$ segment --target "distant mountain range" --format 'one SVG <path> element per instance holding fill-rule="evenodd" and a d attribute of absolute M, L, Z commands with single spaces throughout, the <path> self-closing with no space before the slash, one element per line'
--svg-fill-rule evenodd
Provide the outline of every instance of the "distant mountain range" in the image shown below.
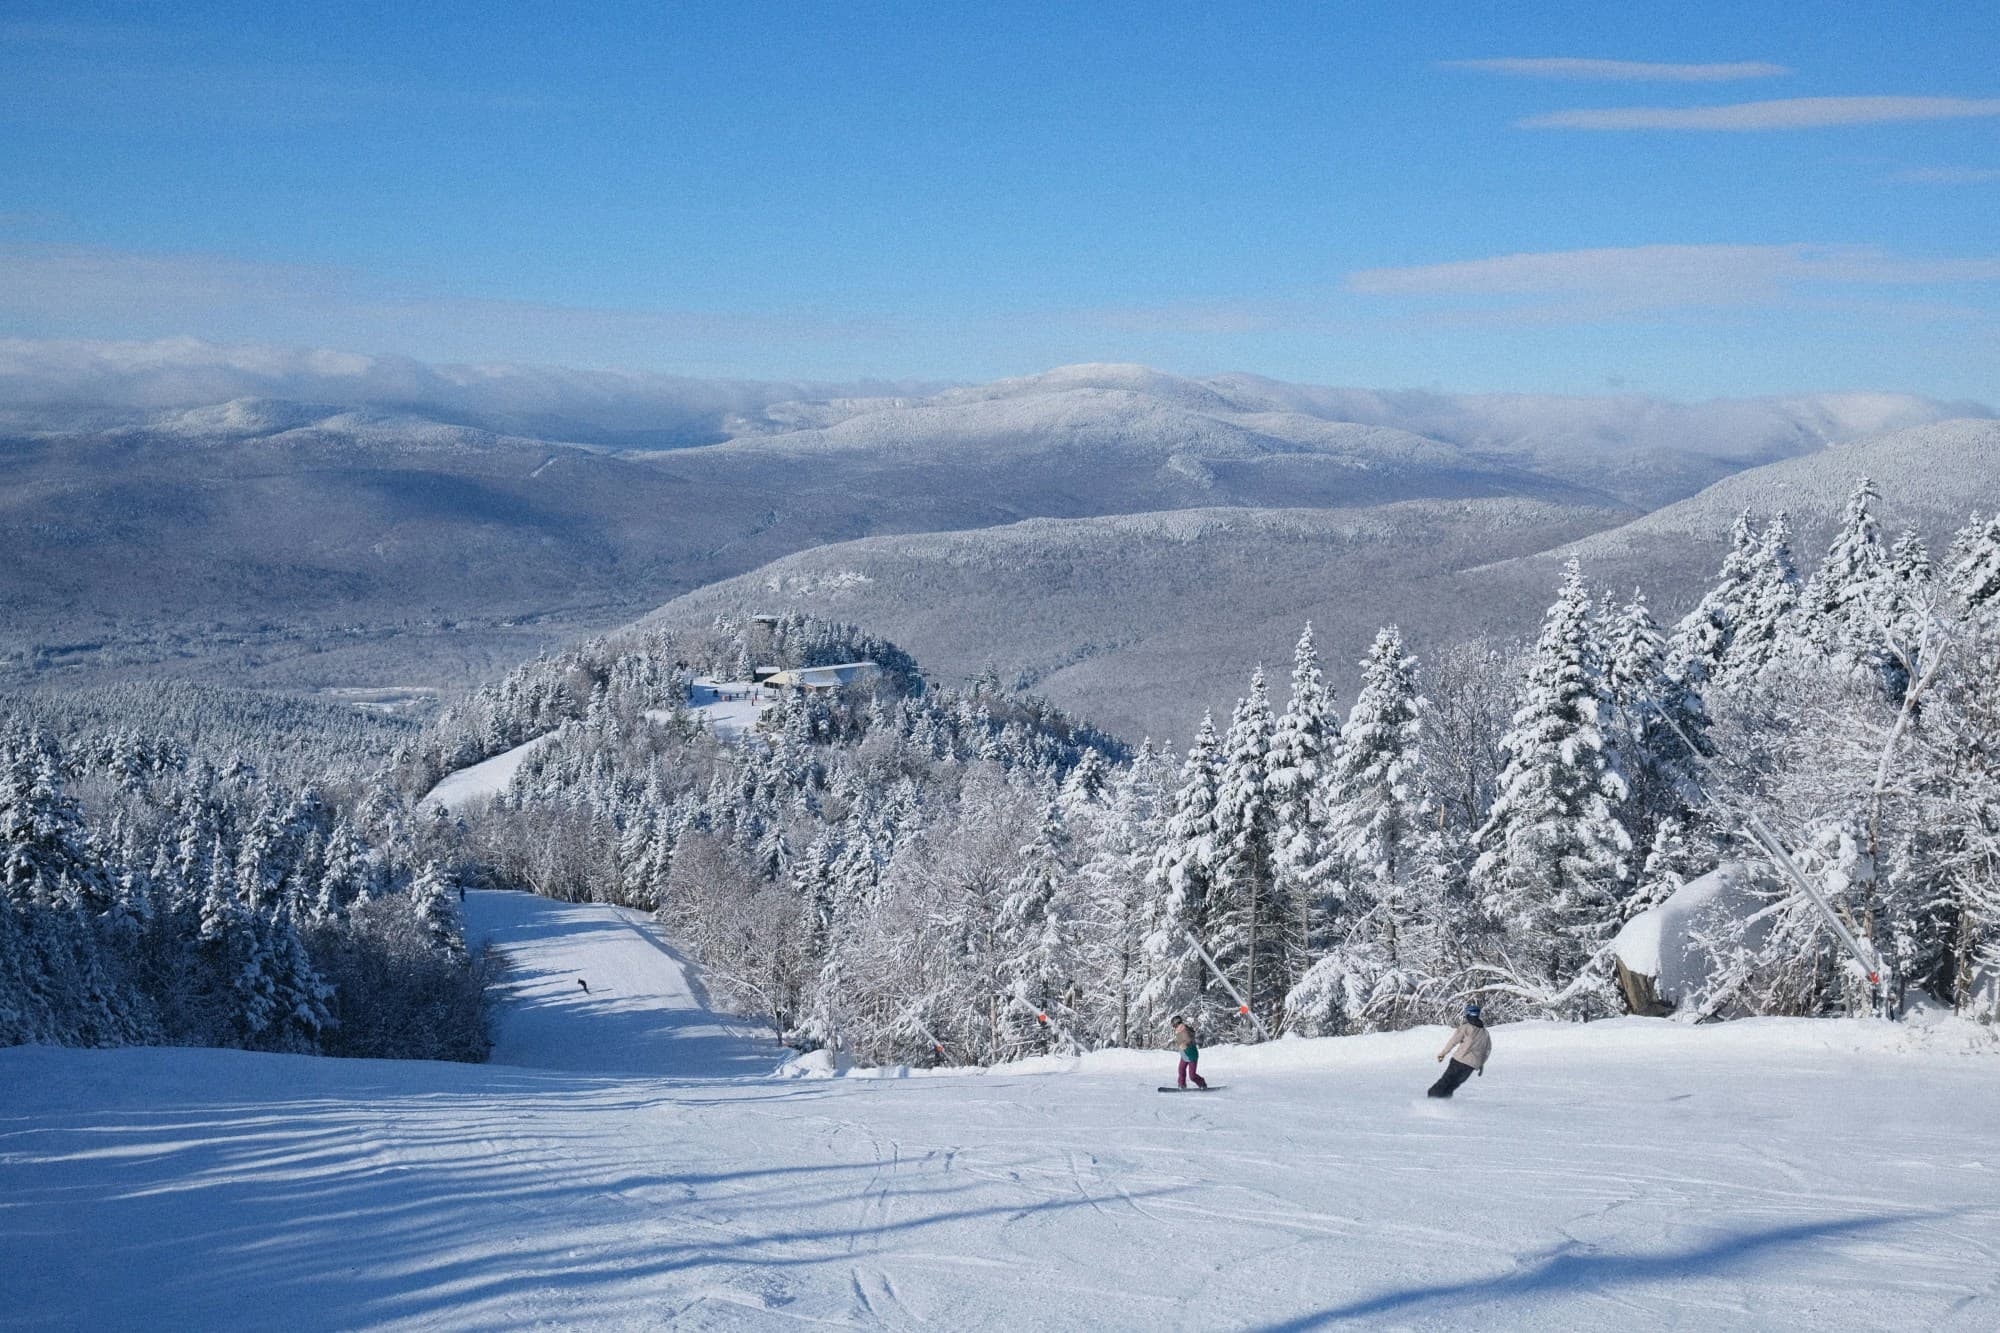
<path fill-rule="evenodd" d="M 948 390 L 904 385 L 750 385 L 506 367 L 425 367 L 340 354 L 100 353 L 83 367 L 0 342 L 0 675 L 197 673 L 246 685 L 450 687 L 536 650 L 758 570 L 734 587 L 753 591 L 774 579 L 801 606 L 866 563 L 873 584 L 848 584 L 855 609 L 884 633 L 955 603 L 990 645 L 1001 628 L 995 607 L 1019 607 L 1020 633 L 1001 636 L 1013 659 L 1001 664 L 1052 691 L 1134 661 L 1103 650 L 1112 635 L 1136 646 L 1189 612 L 1199 584 L 1228 608 L 1211 638 L 1222 661 L 1230 636 L 1266 614 L 1276 632 L 1301 607 L 1339 604 L 1360 624 L 1374 596 L 1348 582 L 1365 574 L 1370 585 L 1429 584 L 1637 521 L 1668 518 L 1712 483 L 1760 485 L 1743 469 L 1796 459 L 1801 479 L 1873 433 L 1910 426 L 1884 456 L 1919 458 L 1962 437 L 1954 474 L 1936 479 L 1942 513 L 1991 425 L 1940 425 L 1953 406 L 1866 394 L 1711 403 L 1691 407 L 1632 397 L 1596 399 L 1394 394 L 1285 385 L 1244 375 L 1189 379 L 1131 366 L 1071 366 L 1042 375 Z M 979 656 L 941 639 L 909 645 L 953 670 Z M 1438 632 L 1487 622 L 1439 605 Z M 853 600 L 851 588 L 904 589 L 901 602 Z M 1114 725 L 1150 725 L 1147 707 L 1102 713 Z M 221 386 L 285 392 L 201 400 Z"/>
<path fill-rule="evenodd" d="M 1411 501 L 1357 510 L 1216 510 L 1033 522 L 971 532 L 870 539 L 807 550 L 666 604 L 647 623 L 703 623 L 722 610 L 807 611 L 856 621 L 895 640 L 944 677 L 969 676 L 989 666 L 1119 734 L 1187 737 L 1203 708 L 1226 712 L 1259 662 L 1281 674 L 1302 623 L 1313 621 L 1337 691 L 1351 696 L 1355 664 L 1379 625 L 1399 623 L 1420 653 L 1482 636 L 1504 642 L 1533 636 L 1567 558 L 1578 555 L 1592 581 L 1623 596 L 1641 588 L 1669 624 L 1713 581 L 1736 514 L 1790 512 L 1797 560 L 1809 573 L 1858 477 L 1873 476 L 1884 494 L 1880 514 L 1889 540 L 1904 526 L 1916 528 L 1939 552 L 1972 510 L 2000 503 L 2000 421 L 1960 420 L 1904 430 L 1737 473 L 1687 499 L 1634 519 L 1617 510 L 1531 500 Z"/>

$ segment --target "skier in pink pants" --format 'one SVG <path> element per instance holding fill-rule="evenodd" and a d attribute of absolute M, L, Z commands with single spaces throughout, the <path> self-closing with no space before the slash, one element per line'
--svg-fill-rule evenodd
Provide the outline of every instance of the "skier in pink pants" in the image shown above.
<path fill-rule="evenodd" d="M 1185 1089 L 1191 1077 L 1198 1088 L 1207 1088 L 1207 1083 L 1197 1071 L 1199 1049 L 1194 1030 L 1184 1019 L 1176 1015 L 1172 1020 L 1175 1041 L 1181 1048 L 1178 1070 L 1178 1087 Z"/>

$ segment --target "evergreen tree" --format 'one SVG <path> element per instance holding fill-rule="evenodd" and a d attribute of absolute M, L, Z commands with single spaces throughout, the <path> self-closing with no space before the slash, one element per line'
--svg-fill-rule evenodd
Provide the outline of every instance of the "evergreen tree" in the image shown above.
<path fill-rule="evenodd" d="M 1259 1015 L 1273 1015 L 1291 981 L 1283 964 L 1296 953 L 1287 940 L 1294 921 L 1289 905 L 1278 901 L 1273 869 L 1275 810 L 1268 784 L 1269 756 L 1274 726 L 1262 667 L 1253 674 L 1250 694 L 1239 702 L 1223 745 L 1222 766 L 1216 792 L 1216 835 L 1220 856 L 1209 917 L 1209 947 L 1219 966 L 1234 978 Z"/>
<path fill-rule="evenodd" d="M 447 871 L 437 861 L 428 861 L 408 889 L 408 909 L 427 948 L 433 952 L 448 957 L 462 957 L 466 949 L 456 901 L 456 886 Z"/>
<path fill-rule="evenodd" d="M 258 955 L 266 975 L 257 981 L 258 992 L 269 996 L 271 1004 L 269 1031 L 262 1045 L 267 1049 L 317 1053 L 322 1034 L 334 1025 L 330 1007 L 334 991 L 320 976 L 288 915 L 280 914 L 262 919 Z"/>
<path fill-rule="evenodd" d="M 1902 666 L 1891 653 L 1889 637 L 1894 616 L 1894 581 L 1872 509 L 1879 497 L 1871 479 L 1863 477 L 1849 497 L 1839 529 L 1820 566 L 1802 593 L 1801 608 L 1804 648 L 1811 653 L 1839 663 L 1852 676 L 1870 681 L 1892 700 L 1900 700 L 1906 679 Z"/>
<path fill-rule="evenodd" d="M 1500 779 L 1500 793 L 1479 838 L 1480 854 L 1474 870 L 1491 910 L 1504 924 L 1517 982 L 1544 1002 L 1584 1012 L 1609 1010 L 1608 988 L 1590 988 L 1583 972 L 1622 917 L 1626 857 L 1633 844 L 1614 812 L 1629 792 L 1606 733 L 1610 706 L 1603 678 L 1602 654 L 1591 624 L 1590 604 L 1578 562 L 1569 561 L 1558 601 L 1550 608 L 1527 675 L 1525 698 L 1502 745 L 1509 759 Z"/>
<path fill-rule="evenodd" d="M 1891 654 L 1905 678 L 1921 674 L 1924 656 L 1930 647 L 1930 621 L 1936 599 L 1936 567 L 1920 534 L 1912 529 L 1904 532 L 1889 553 L 1889 596 L 1887 637 Z"/>
<path fill-rule="evenodd" d="M 1104 1021 L 1103 1032 L 1121 1046 L 1130 1044 L 1139 998 L 1146 988 L 1147 974 L 1142 950 L 1146 936 L 1147 876 L 1153 851 L 1162 842 L 1172 770 L 1146 740 L 1130 765 L 1115 778 L 1107 806 L 1080 874 L 1088 901 L 1086 912 L 1089 925 L 1082 942 L 1087 994 L 1098 998 Z"/>
<path fill-rule="evenodd" d="M 1340 751 L 1340 734 L 1336 711 L 1322 674 L 1311 623 L 1307 624 L 1296 647 L 1288 703 L 1274 729 L 1268 759 L 1267 783 L 1272 807 L 1272 864 L 1277 896 L 1292 905 L 1298 920 L 1290 934 L 1295 956 L 1287 960 L 1286 973 L 1296 976 L 1302 970 L 1316 942 L 1322 942 L 1334 891 L 1322 790 Z"/>
<path fill-rule="evenodd" d="M 1069 842 L 1057 804 L 1049 803 L 1034 842 L 1022 850 L 1022 865 L 1007 887 L 998 920 L 1003 1022 L 1014 1054 L 1074 1049 L 1075 905 L 1063 891 L 1068 874 Z"/>
<path fill-rule="evenodd" d="M 1787 516 L 1782 510 L 1771 519 L 1749 558 L 1745 587 L 1737 611 L 1736 623 L 1726 656 L 1710 673 L 1715 684 L 1724 689 L 1739 689 L 1755 683 L 1768 666 L 1790 648 L 1800 599 L 1800 583 L 1790 548 L 1790 530 Z"/>
<path fill-rule="evenodd" d="M 1286 997 L 1286 1021 L 1293 1030 L 1312 1036 L 1399 1025 L 1434 983 L 1440 966 L 1442 900 L 1436 832 L 1431 828 L 1424 780 L 1419 699 L 1412 661 L 1405 655 L 1399 629 L 1388 627 L 1379 632 L 1362 665 L 1362 685 L 1351 710 L 1324 794 L 1329 845 L 1339 870 L 1338 911 L 1324 949 Z"/>
<path fill-rule="evenodd" d="M 1413 663 L 1405 654 L 1399 629 L 1393 626 L 1380 630 L 1362 664 L 1362 684 L 1349 716 L 1327 794 L 1329 836 L 1340 865 L 1350 907 L 1377 914 L 1377 939 L 1391 964 L 1403 962 L 1404 936 L 1418 904 L 1410 900 L 1410 887 L 1428 877 L 1425 860 L 1429 804 L 1424 788 L 1418 696 Z"/>
<path fill-rule="evenodd" d="M 87 838 L 76 803 L 65 793 L 58 767 L 39 739 L 26 738 L 7 743 L 0 741 L 0 890 L 18 906 L 48 906 L 62 898 L 65 886 L 81 891 L 86 902 L 100 911 L 111 903 L 112 889 L 87 854 Z"/>
<path fill-rule="evenodd" d="M 1190 938 L 1208 939 L 1215 902 L 1217 872 L 1227 852 L 1218 835 L 1218 792 L 1221 776 L 1219 748 L 1212 716 L 1206 714 L 1182 766 L 1163 835 L 1148 874 L 1147 932 L 1144 949 L 1149 977 L 1141 1000 L 1158 1010 L 1196 1011 L 1188 1015 L 1205 1025 L 1228 1011 L 1229 1002 L 1214 984 Z"/>
<path fill-rule="evenodd" d="M 1625 904 L 1623 914 L 1626 920 L 1665 902 L 1694 875 L 1703 869 L 1699 853 L 1681 820 L 1671 815 L 1660 820 L 1654 830 L 1635 891 Z"/>
<path fill-rule="evenodd" d="M 1951 590 L 1962 606 L 1979 616 L 1990 617 L 2000 606 L 2000 510 L 1983 522 L 1977 515 L 1957 534 L 1951 549 L 1949 576 Z"/>
<path fill-rule="evenodd" d="M 1730 534 L 1730 549 L 1723 562 L 1716 583 L 1679 625 L 1672 642 L 1671 657 L 1690 681 L 1698 686 L 1713 678 L 1727 658 L 1751 590 L 1752 569 L 1758 552 L 1751 515 L 1747 510 L 1737 517 Z"/>
<path fill-rule="evenodd" d="M 1661 820 L 1688 821 L 1700 801 L 1701 762 L 1714 754 L 1706 709 L 1700 694 L 1668 663 L 1664 639 L 1641 594 L 1636 591 L 1631 602 L 1618 610 L 1609 628 L 1605 662 L 1605 688 L 1614 716 L 1618 766 L 1630 788 L 1622 810 L 1623 821 L 1636 846 L 1648 843 Z M 1740 632 L 1728 666 L 1736 666 L 1749 644 Z"/>

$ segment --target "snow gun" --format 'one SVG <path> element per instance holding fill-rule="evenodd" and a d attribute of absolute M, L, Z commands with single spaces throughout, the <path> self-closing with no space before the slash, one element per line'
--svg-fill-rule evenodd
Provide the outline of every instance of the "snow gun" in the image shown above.
<path fill-rule="evenodd" d="M 1272 1039 L 1272 1034 L 1259 1017 L 1252 1012 L 1246 998 L 1227 977 L 1193 932 L 1189 930 L 1188 939 L 1218 981 L 1238 1003 L 1238 1014 L 1248 1017 L 1265 1041 Z"/>

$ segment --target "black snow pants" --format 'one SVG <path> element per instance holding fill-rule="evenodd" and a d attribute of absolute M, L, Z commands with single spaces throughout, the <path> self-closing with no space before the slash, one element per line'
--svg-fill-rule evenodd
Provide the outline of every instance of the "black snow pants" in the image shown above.
<path fill-rule="evenodd" d="M 1473 1067 L 1453 1058 L 1448 1063 L 1446 1070 L 1436 1082 L 1428 1090 L 1427 1096 L 1434 1098 L 1450 1098 L 1453 1094 L 1475 1071 Z"/>

